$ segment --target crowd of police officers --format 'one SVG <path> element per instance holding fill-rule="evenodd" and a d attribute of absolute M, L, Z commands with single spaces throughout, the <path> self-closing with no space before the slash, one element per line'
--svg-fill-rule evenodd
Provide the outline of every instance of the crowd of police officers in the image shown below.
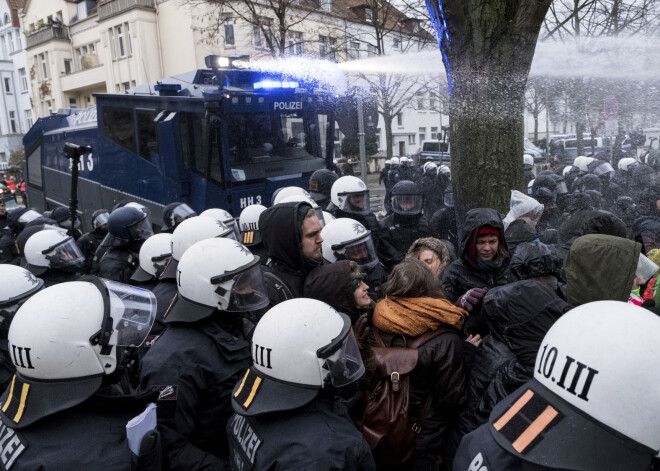
<path fill-rule="evenodd" d="M 453 203 L 450 168 L 430 162 L 416 168 L 408 157 L 389 159 L 379 177 L 387 190 L 380 220 L 371 210 L 369 190 L 361 179 L 318 169 L 310 178 L 309 192 L 293 186 L 276 191 L 270 207 L 250 205 L 237 217 L 213 207 L 198 215 L 185 202 L 165 205 L 159 232 L 155 233 L 149 208 L 131 200 L 93 212 L 90 231 L 83 234 L 63 206 L 42 214 L 30 208 L 8 209 L 0 202 L 0 390 L 0 469 L 160 469 L 183 470 L 230 469 L 453 469 L 475 471 L 506 469 L 648 469 L 660 448 L 660 407 L 650 405 L 660 391 L 647 369 L 657 367 L 658 320 L 647 310 L 619 302 L 562 304 L 561 316 L 521 335 L 532 362 L 514 387 L 501 382 L 486 416 L 447 428 L 442 455 L 425 468 L 374 461 L 371 449 L 347 412 L 365 369 L 360 338 L 353 334 L 358 314 L 371 312 L 391 272 L 418 246 L 430 248 L 429 270 L 442 279 L 448 300 L 471 317 L 456 332 L 464 341 L 462 410 L 446 411 L 449 417 L 466 417 L 479 406 L 473 381 L 481 380 L 479 361 L 499 338 L 498 325 L 480 305 L 499 306 L 495 292 L 546 308 L 541 299 L 564 303 L 577 282 L 566 268 L 576 240 L 590 233 L 625 239 L 637 249 L 631 264 L 660 246 L 660 187 L 653 178 L 660 168 L 629 157 L 619 160 L 616 172 L 607 161 L 581 156 L 571 165 L 532 173 L 532 162 L 525 162 L 527 194 L 514 191 L 508 217 L 484 208 L 471 211 L 459 228 Z M 336 264 L 339 274 L 350 260 L 349 300 L 324 282 L 330 303 L 312 296 L 308 275 L 323 265 Z M 552 289 L 524 290 L 514 297 L 498 288 L 535 286 L 523 278 L 552 283 Z M 648 408 L 644 418 L 635 406 L 607 415 L 617 396 Z M 515 340 L 504 347 L 513 366 L 522 360 Z M 592 402 L 567 400 L 555 386 L 567 383 L 569 390 Z M 608 284 L 585 269 L 574 278 L 588 283 Z M 495 236 L 493 255 L 480 256 L 484 242 Z M 513 321 L 501 338 L 515 338 L 517 326 Z M 357 299 L 360 288 L 369 293 L 363 306 Z M 592 256 L 610 263 L 607 249 Z M 554 364 L 566 356 L 564 371 Z M 622 382 L 635 393 L 621 393 Z M 618 299 L 606 295 L 589 301 Z M 501 357 L 498 366 L 510 367 Z"/>

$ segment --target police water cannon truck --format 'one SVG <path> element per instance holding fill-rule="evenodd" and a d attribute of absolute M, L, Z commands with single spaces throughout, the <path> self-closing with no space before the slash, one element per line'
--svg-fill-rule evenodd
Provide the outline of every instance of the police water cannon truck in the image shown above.
<path fill-rule="evenodd" d="M 208 55 L 206 62 L 208 69 L 201 69 L 128 90 L 126 94 L 96 94 L 96 106 L 85 109 L 66 109 L 39 119 L 24 137 L 26 189 L 30 206 L 41 211 L 70 205 L 72 160 L 62 157 L 65 142 L 94 149 L 81 157 L 78 167 L 78 214 L 88 227 L 94 210 L 102 208 L 110 209 L 121 200 L 137 201 L 150 209 L 153 222 L 159 225 L 163 206 L 175 200 L 186 203 L 199 213 L 210 207 L 224 208 L 237 217 L 243 208 L 251 204 L 269 204 L 273 191 L 284 186 L 307 187 L 310 175 L 317 169 L 329 167 L 332 163 L 337 96 L 327 84 L 246 68 L 248 57 L 231 58 Z"/>

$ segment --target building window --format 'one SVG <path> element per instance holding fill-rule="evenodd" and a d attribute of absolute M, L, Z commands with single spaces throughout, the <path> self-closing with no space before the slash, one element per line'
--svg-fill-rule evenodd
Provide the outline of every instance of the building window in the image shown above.
<path fill-rule="evenodd" d="M 415 134 L 412 134 L 408 136 L 408 143 L 411 144 L 415 144 Z"/>
<path fill-rule="evenodd" d="M 401 48 L 401 42 L 400 38 L 395 37 L 394 39 L 393 37 L 392 45 L 393 49 L 398 50 Z"/>
<path fill-rule="evenodd" d="M 377 47 L 371 44 L 367 44 L 367 54 L 369 57 L 376 56 L 377 54 Z"/>
<path fill-rule="evenodd" d="M 27 110 L 24 110 L 25 119 L 28 129 L 32 127 L 34 123 L 33 124 L 33 119 L 31 110 L 29 109 L 25 109 Z"/>
<path fill-rule="evenodd" d="M 64 71 L 66 75 L 68 75 L 72 73 L 72 60 L 70 59 L 65 59 L 64 62 Z"/>
<path fill-rule="evenodd" d="M 326 58 L 330 59 L 335 60 L 335 54 L 336 38 L 325 36 L 319 36 L 319 53 L 321 58 Z"/>
<path fill-rule="evenodd" d="M 396 114 L 397 124 L 399 126 L 403 126 L 403 117 L 401 113 Z"/>
<path fill-rule="evenodd" d="M 48 70 L 47 57 L 47 53 L 42 53 L 40 54 L 39 55 L 39 60 L 41 65 L 42 79 L 43 80 L 47 80 L 49 77 Z"/>
<path fill-rule="evenodd" d="M 370 8 L 366 8 L 365 11 L 365 21 L 370 23 L 373 22 L 373 10 Z"/>
<path fill-rule="evenodd" d="M 331 0 L 320 0 L 320 4 L 321 10 L 325 11 L 326 12 L 330 12 L 332 11 L 332 7 Z"/>
<path fill-rule="evenodd" d="M 132 54 L 132 48 L 130 36 L 130 29 L 128 23 L 124 23 L 110 29 L 110 33 L 113 57 L 115 59 L 124 58 Z M 83 55 L 88 53 L 88 48 L 84 45 L 81 49 L 81 54 Z"/>
<path fill-rule="evenodd" d="M 426 127 L 420 127 L 419 130 L 419 138 L 420 142 L 423 142 L 426 138 Z"/>
<path fill-rule="evenodd" d="M 288 53 L 291 55 L 302 55 L 302 32 L 288 32 Z"/>
<path fill-rule="evenodd" d="M 256 47 L 262 47 L 261 33 L 260 28 L 259 26 L 253 26 L 253 45 Z"/>
<path fill-rule="evenodd" d="M 9 111 L 9 118 L 11 133 L 16 135 L 17 131 L 16 115 L 15 111 Z"/>
<path fill-rule="evenodd" d="M 375 133 L 378 144 L 380 147 L 381 137 L 381 128 L 376 128 L 376 129 Z"/>
<path fill-rule="evenodd" d="M 49 99 L 45 102 L 45 106 L 44 106 L 48 116 L 52 114 L 53 109 L 52 107 L 52 103 Z"/>
<path fill-rule="evenodd" d="M 432 98 L 429 101 L 429 108 L 432 110 L 436 110 L 436 99 Z"/>
<path fill-rule="evenodd" d="M 438 134 L 438 127 L 431 127 L 431 139 L 439 139 Z"/>
<path fill-rule="evenodd" d="M 18 29 L 16 29 L 14 35 L 16 43 L 16 50 L 20 51 L 22 48 L 21 40 L 20 37 L 20 33 Z"/>
<path fill-rule="evenodd" d="M 129 90 L 130 88 L 130 82 L 123 82 L 121 85 L 122 90 L 121 91 L 125 92 Z"/>
<path fill-rule="evenodd" d="M 11 79 L 8 77 L 4 77 L 3 81 L 4 83 L 4 90 L 6 94 L 12 94 Z"/>
<path fill-rule="evenodd" d="M 9 52 L 12 53 L 15 51 L 15 46 L 12 33 L 11 31 L 7 33 L 7 44 L 9 48 Z"/>
<path fill-rule="evenodd" d="M 8 57 L 7 50 L 6 41 L 6 37 L 3 35 L 1 35 L 0 38 L 0 44 L 1 48 L 0 52 L 2 55 L 2 59 L 6 59 Z"/>
<path fill-rule="evenodd" d="M 72 108 L 77 108 L 77 102 L 76 98 L 69 98 L 69 107 Z"/>
<path fill-rule="evenodd" d="M 350 58 L 356 60 L 360 58 L 360 43 L 356 41 L 351 41 L 349 45 L 349 54 Z"/>
<path fill-rule="evenodd" d="M 235 46 L 234 29 L 233 20 L 230 18 L 225 20 L 224 25 L 224 32 L 225 46 Z"/>
<path fill-rule="evenodd" d="M 5 25 L 9 23 L 10 19 L 9 15 L 10 14 L 6 13 L 4 15 L 4 23 L 2 24 L 6 24 Z"/>
<path fill-rule="evenodd" d="M 26 70 L 25 68 L 20 68 L 19 70 L 18 68 L 19 77 L 21 85 L 21 91 L 23 92 L 27 92 L 28 90 L 28 83 L 27 79 Z"/>
<path fill-rule="evenodd" d="M 422 93 L 418 93 L 417 96 L 417 108 L 420 110 L 424 109 L 424 98 Z"/>

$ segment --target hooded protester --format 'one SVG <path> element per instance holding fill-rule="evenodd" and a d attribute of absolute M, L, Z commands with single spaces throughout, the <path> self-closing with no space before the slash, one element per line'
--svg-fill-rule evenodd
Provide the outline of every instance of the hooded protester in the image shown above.
<path fill-rule="evenodd" d="M 417 417 L 423 425 L 416 438 L 415 451 L 411 457 L 397 469 L 436 469 L 442 462 L 449 431 L 465 401 L 465 383 L 463 363 L 463 344 L 459 332 L 468 314 L 465 310 L 458 308 L 442 297 L 442 291 L 439 281 L 423 263 L 414 259 L 407 259 L 394 268 L 387 282 L 383 287 L 386 298 L 377 303 L 373 316 L 371 346 L 379 345 L 376 339 L 380 338 L 385 347 L 406 347 L 426 333 L 440 329 L 447 330 L 418 347 L 418 362 L 410 374 L 410 398 L 409 417 Z M 421 415 L 423 409 L 429 410 L 425 418 Z"/>
<path fill-rule="evenodd" d="M 304 297 L 318 300 L 330 305 L 336 310 L 349 316 L 353 325 L 360 316 L 372 307 L 373 302 L 368 295 L 368 286 L 364 282 L 364 275 L 355 261 L 341 260 L 334 263 L 318 267 L 311 271 L 306 279 L 304 289 Z"/>
<path fill-rule="evenodd" d="M 285 299 L 302 297 L 305 279 L 310 271 L 323 263 L 321 224 L 314 210 L 309 203 L 303 202 L 278 203 L 260 214 L 258 224 L 264 245 L 271 260 L 271 266 L 267 269 L 265 278 L 272 306 Z M 271 281 L 275 281 L 268 275 L 274 275 L 288 292 L 283 293 L 275 288 Z"/>
<path fill-rule="evenodd" d="M 518 245 L 523 242 L 539 241 L 536 231 L 536 227 L 543 213 L 544 206 L 532 198 L 516 190 L 512 190 L 511 195 L 510 210 L 503 222 L 505 230 L 504 235 L 510 253 L 513 253 Z"/>
<path fill-rule="evenodd" d="M 497 403 L 533 377 L 533 369 L 537 352 L 545 335 L 554 322 L 570 309 L 568 304 L 557 296 L 549 285 L 534 280 L 522 280 L 504 286 L 491 289 L 484 299 L 483 309 L 491 334 L 485 337 L 479 346 L 469 374 L 467 393 L 468 401 L 466 410 L 461 416 L 459 427 L 462 436 L 472 431 L 487 421 L 492 409 Z"/>
<path fill-rule="evenodd" d="M 642 244 L 642 253 L 647 253 L 652 250 L 660 247 L 660 217 L 651 217 L 647 216 L 635 220 L 632 227 L 633 239 Z"/>
<path fill-rule="evenodd" d="M 481 298 L 474 299 L 469 306 L 463 303 L 473 297 L 474 289 L 480 289 L 480 296 L 486 293 L 482 289 L 506 284 L 509 259 L 508 249 L 503 233 L 503 224 L 498 214 L 494 209 L 486 208 L 478 208 L 469 211 L 466 215 L 463 226 L 460 257 L 447 267 L 443 275 L 443 287 L 448 299 L 456 303 L 460 307 L 468 308 L 471 314 L 464 327 L 468 333 L 487 333 L 486 327 L 476 305 Z"/>
<path fill-rule="evenodd" d="M 609 300 L 628 302 L 635 281 L 639 257 L 642 247 L 640 243 L 619 237 L 600 234 L 589 234 L 578 238 L 572 245 L 568 254 L 564 267 L 567 283 L 567 299 L 569 304 L 574 307 L 594 301 Z"/>
<path fill-rule="evenodd" d="M 562 214 L 558 207 L 558 190 L 563 188 L 554 175 L 540 175 L 535 179 L 533 183 L 531 196 L 540 203 L 544 205 L 544 210 L 537 227 L 539 234 L 543 235 L 546 231 L 558 228 L 562 220 Z"/>
<path fill-rule="evenodd" d="M 410 247 L 405 258 L 414 258 L 419 260 L 426 264 L 427 266 L 435 276 L 440 277 L 442 273 L 451 261 L 449 249 L 444 242 L 431 237 L 417 239 Z"/>
<path fill-rule="evenodd" d="M 565 283 L 558 281 L 564 277 L 561 271 L 561 264 L 555 253 L 546 245 L 541 242 L 526 242 L 519 245 L 513 254 L 509 265 L 510 277 L 513 281 L 517 281 L 530 279 L 542 282 L 548 284 L 560 298 L 566 300 L 566 288 Z"/>

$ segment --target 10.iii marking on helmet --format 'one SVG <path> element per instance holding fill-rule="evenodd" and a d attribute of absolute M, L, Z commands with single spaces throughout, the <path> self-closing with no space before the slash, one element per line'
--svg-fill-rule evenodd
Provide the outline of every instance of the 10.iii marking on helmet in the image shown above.
<path fill-rule="evenodd" d="M 538 367 L 537 372 L 546 378 L 550 378 L 552 382 L 556 382 L 556 385 L 561 388 L 583 400 L 588 401 L 588 394 L 594 378 L 598 371 L 582 363 L 567 355 L 565 362 L 558 381 L 552 374 L 558 355 L 558 351 L 556 347 L 552 347 L 548 350 L 548 344 L 544 345 L 538 361 Z M 583 372 L 585 368 L 589 371 L 584 382 L 580 394 L 576 393 L 576 388 Z M 574 362 L 577 368 L 573 371 L 573 375 L 568 388 L 566 388 L 567 376 Z"/>

